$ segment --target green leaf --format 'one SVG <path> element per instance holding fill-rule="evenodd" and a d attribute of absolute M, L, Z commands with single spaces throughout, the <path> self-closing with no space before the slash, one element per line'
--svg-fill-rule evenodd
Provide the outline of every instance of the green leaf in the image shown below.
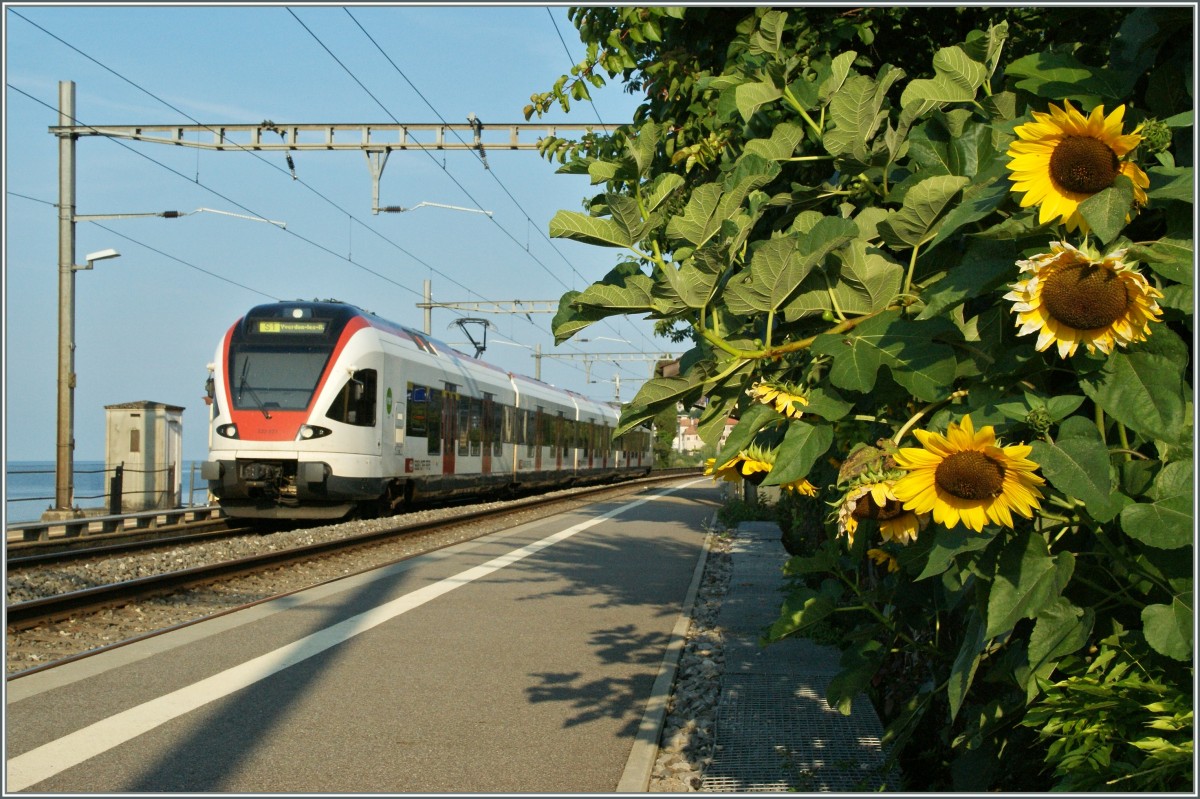
<path fill-rule="evenodd" d="M 1175 598 L 1170 605 L 1156 604 L 1147 606 L 1142 613 L 1143 631 L 1147 641 L 1155 651 L 1179 661 L 1190 662 L 1193 655 L 1193 645 L 1194 613 L 1191 591 Z"/>
<path fill-rule="evenodd" d="M 774 126 L 769 139 L 757 138 L 746 143 L 744 153 L 756 154 L 769 161 L 780 161 L 790 159 L 803 138 L 804 132 L 801 126 L 791 123 L 782 123 Z"/>
<path fill-rule="evenodd" d="M 705 307 L 711 300 L 719 279 L 727 265 L 723 262 L 715 251 L 710 248 L 698 251 L 676 268 L 671 264 L 664 265 L 663 275 L 681 301 L 688 307 L 699 309 Z"/>
<path fill-rule="evenodd" d="M 628 231 L 623 229 L 614 220 L 593 217 L 577 212 L 559 210 L 552 219 L 549 226 L 549 233 L 552 238 L 565 238 L 593 245 L 611 247 L 630 247 L 635 243 Z"/>
<path fill-rule="evenodd" d="M 1194 185 L 1193 168 L 1189 167 L 1154 167 L 1147 170 L 1151 183 L 1150 187 L 1147 191 L 1147 197 L 1151 200 L 1177 200 L 1189 203 L 1193 203 L 1194 191 Z"/>
<path fill-rule="evenodd" d="M 853 404 L 845 401 L 832 387 L 822 387 L 818 386 L 810 390 L 807 396 L 808 404 L 802 408 L 804 414 L 817 416 L 830 421 L 836 421 L 844 417 L 853 408 Z"/>
<path fill-rule="evenodd" d="M 667 227 L 667 235 L 676 239 L 682 239 L 697 247 L 701 246 L 717 232 L 723 219 L 716 216 L 722 193 L 722 188 L 718 184 L 710 183 L 698 187 L 692 192 L 682 215 L 671 218 Z M 553 219 L 551 229 L 553 236 Z"/>
<path fill-rule="evenodd" d="M 836 268 L 831 270 L 828 261 L 824 270 L 815 270 L 800 286 L 796 295 L 784 308 L 786 321 L 792 321 L 836 309 L 847 315 L 865 315 L 882 309 L 898 296 L 903 276 L 903 267 L 882 250 L 869 246 L 860 236 L 836 253 L 838 260 Z"/>
<path fill-rule="evenodd" d="M 782 90 L 770 82 L 760 82 L 756 83 L 748 83 L 737 86 L 735 90 L 735 98 L 738 110 L 744 122 L 748 122 L 758 109 L 763 105 L 774 102 L 782 97 Z"/>
<path fill-rule="evenodd" d="M 911 81 L 902 94 L 900 102 L 902 107 L 924 102 L 943 103 L 972 101 L 987 75 L 986 66 L 972 59 L 958 46 L 940 49 L 933 59 L 935 74 L 934 79 L 919 79 Z"/>
<path fill-rule="evenodd" d="M 633 312 L 646 312 L 654 310 L 654 301 L 652 296 L 653 280 L 641 272 L 638 264 L 631 262 L 623 262 L 616 267 L 601 281 L 593 284 L 575 297 L 572 304 L 577 307 L 586 307 L 613 314 L 625 314 Z"/>
<path fill-rule="evenodd" d="M 684 178 L 674 173 L 665 173 L 659 175 L 652 181 L 640 189 L 646 208 L 647 213 L 653 213 L 667 198 L 684 184 Z"/>
<path fill-rule="evenodd" d="M 852 66 L 857 56 L 857 52 L 851 50 L 840 54 L 831 61 L 829 68 L 829 74 L 820 84 L 818 94 L 818 102 L 822 105 L 826 104 L 836 93 L 840 91 L 845 82 L 852 72 Z"/>
<path fill-rule="evenodd" d="M 602 319 L 611 314 L 602 309 L 587 308 L 581 309 L 571 305 L 581 292 L 571 291 L 565 293 L 560 299 L 559 308 L 552 320 L 552 327 L 555 337 L 555 343 L 559 344 L 569 339 L 576 333 L 593 323 Z"/>
<path fill-rule="evenodd" d="M 828 355 L 834 359 L 829 378 L 835 386 L 865 393 L 873 390 L 879 366 L 888 366 L 895 380 L 919 399 L 931 402 L 945 397 L 958 365 L 952 347 L 937 341 L 938 336 L 960 336 L 952 323 L 944 317 L 921 322 L 901 319 L 897 311 L 888 311 L 862 323 L 853 330 L 841 335 L 820 334 L 810 350 L 816 354 Z"/>
<path fill-rule="evenodd" d="M 736 314 L 773 311 L 783 305 L 813 268 L 822 261 L 828 253 L 854 239 L 859 231 L 853 221 L 836 217 L 824 217 L 805 234 L 778 237 L 765 242 L 756 249 L 751 259 L 749 273 L 731 280 L 727 287 L 725 296 L 729 310 Z"/>
<path fill-rule="evenodd" d="M 1063 422 L 1053 443 L 1035 441 L 1031 443 L 1033 460 L 1040 465 L 1043 475 L 1058 490 L 1083 502 L 1091 516 L 1101 522 L 1110 520 L 1119 512 L 1127 498 L 1113 493 L 1109 454 L 1094 424 L 1082 417 L 1070 417 Z"/>
<path fill-rule="evenodd" d="M 775 642 L 802 631 L 825 618 L 836 610 L 836 604 L 823 594 L 806 587 L 800 587 L 792 590 L 783 603 L 779 616 L 766 631 L 765 639 L 770 642 Z"/>
<path fill-rule="evenodd" d="M 1095 235 L 1105 243 L 1112 242 L 1124 227 L 1132 209 L 1134 196 L 1132 180 L 1122 174 L 1117 176 L 1112 186 L 1090 197 L 1079 204 L 1079 211 Z"/>
<path fill-rule="evenodd" d="M 612 219 L 631 241 L 637 242 L 644 236 L 649 224 L 643 220 L 638 202 L 632 197 L 624 195 L 606 194 L 605 198 Z"/>
<path fill-rule="evenodd" d="M 1044 52 L 1023 57 L 1006 65 L 1005 72 L 1011 78 L 1022 78 L 1015 84 L 1017 88 L 1056 102 L 1066 99 L 1076 100 L 1089 107 L 1103 100 L 1124 101 L 1128 92 L 1127 81 L 1119 71 L 1088 67 L 1071 54 L 1062 52 Z"/>
<path fill-rule="evenodd" d="M 1192 239 L 1175 239 L 1165 237 L 1157 241 L 1146 244 L 1133 245 L 1129 249 L 1129 257 L 1147 263 L 1153 271 L 1164 278 L 1189 285 L 1193 284 L 1195 264 L 1194 244 Z"/>
<path fill-rule="evenodd" d="M 811 425 L 803 421 L 792 420 L 789 424 L 783 441 L 776 453 L 775 465 L 764 481 L 763 485 L 778 485 L 788 483 L 808 476 L 816 460 L 828 450 L 833 441 L 833 427 L 827 424 Z"/>
<path fill-rule="evenodd" d="M 861 75 L 855 75 L 847 79 L 839 90 L 833 95 L 829 105 L 829 119 L 833 126 L 825 131 L 823 138 L 824 147 L 831 155 L 850 157 L 861 163 L 867 163 L 872 155 L 866 145 L 874 136 L 887 113 L 881 109 L 891 85 L 903 75 L 903 71 L 885 64 L 881 69 L 877 80 Z"/>
<path fill-rule="evenodd" d="M 1045 541 L 1039 533 L 1023 532 L 1014 535 L 1005 545 L 997 562 L 997 567 L 989 593 L 985 638 L 992 639 L 1013 629 L 1021 618 L 1035 618 L 1040 611 L 1060 596 L 1074 570 L 1074 556 L 1065 550 L 1054 557 L 1050 557 Z"/>
<path fill-rule="evenodd" d="M 1031 634 L 1027 653 L 1030 670 L 1038 674 L 1065 656 L 1077 651 L 1087 644 L 1095 619 L 1095 612 L 1090 608 L 1085 611 L 1060 596 L 1039 611 Z"/>
<path fill-rule="evenodd" d="M 873 639 L 852 644 L 843 651 L 840 664 L 843 670 L 830 680 L 826 695 L 828 703 L 844 715 L 850 714 L 854 698 L 860 697 L 867 688 L 882 664 L 889 650 L 880 642 Z"/>
<path fill-rule="evenodd" d="M 655 378 L 646 382 L 629 404 L 623 407 L 619 423 L 613 434 L 619 436 L 642 423 L 651 420 L 665 407 L 681 402 L 688 408 L 703 392 L 703 374 L 698 370 L 691 370 L 687 375 L 667 378 Z"/>
<path fill-rule="evenodd" d="M 740 416 L 737 423 L 720 449 L 717 458 L 719 463 L 726 461 L 748 446 L 760 430 L 768 424 L 780 422 L 785 418 L 769 406 L 759 403 L 754 403 L 745 410 Z"/>
<path fill-rule="evenodd" d="M 726 422 L 742 393 L 740 386 L 726 386 L 708 393 L 708 401 L 697 423 L 697 430 L 703 442 L 715 451 L 726 428 Z"/>
<path fill-rule="evenodd" d="M 938 529 L 936 535 L 919 535 L 917 542 L 901 551 L 899 558 L 901 565 L 910 571 L 915 570 L 918 565 L 922 567 L 915 580 L 920 581 L 944 572 L 951 566 L 958 555 L 985 549 L 992 541 L 996 532 L 986 526 L 983 532 L 975 532 L 964 526 L 958 526 L 951 529 Z"/>
<path fill-rule="evenodd" d="M 641 126 L 636 136 L 628 138 L 626 145 L 628 153 L 635 161 L 637 168 L 637 174 L 641 176 L 645 175 L 653 162 L 659 141 L 661 132 L 660 128 L 655 122 L 647 122 Z"/>
<path fill-rule="evenodd" d="M 751 34 L 749 44 L 749 52 L 755 55 L 768 54 L 775 54 L 779 52 L 783 34 L 786 26 L 787 12 L 769 11 L 760 20 L 758 29 Z"/>
<path fill-rule="evenodd" d="M 902 207 L 878 225 L 878 230 L 885 243 L 899 249 L 914 247 L 931 238 L 951 201 L 969 182 L 969 177 L 940 175 L 924 179 L 911 188 L 905 196 Z"/>
<path fill-rule="evenodd" d="M 977 612 L 973 608 L 969 614 L 969 620 L 965 629 L 963 642 L 955 658 L 947 684 L 947 692 L 950 708 L 950 720 L 954 720 L 961 707 L 975 675 L 987 637 L 984 633 L 983 625 Z"/>
<path fill-rule="evenodd" d="M 587 173 L 591 180 L 592 185 L 603 183 L 614 178 L 621 169 L 621 165 L 616 163 L 596 160 L 587 165 Z"/>
<path fill-rule="evenodd" d="M 1083 378 L 1080 383 L 1085 394 L 1113 417 L 1129 428 L 1150 438 L 1180 444 L 1185 436 L 1189 438 L 1184 397 L 1191 393 L 1183 383 L 1187 360 L 1179 361 L 1149 349 L 1160 344 L 1154 339 L 1169 337 L 1169 331 L 1156 330 L 1149 340 L 1127 350 L 1117 350 L 1110 355 L 1099 372 Z"/>
<path fill-rule="evenodd" d="M 1193 544 L 1195 530 L 1193 512 L 1194 493 L 1193 478 L 1193 461 L 1189 459 L 1168 463 L 1155 478 L 1150 494 L 1154 502 L 1129 505 L 1121 511 L 1121 528 L 1130 536 L 1151 546 L 1161 549 L 1178 549 Z"/>
<path fill-rule="evenodd" d="M 933 247 L 947 240 L 955 233 L 964 226 L 985 218 L 998 208 L 1011 193 L 1011 183 L 1004 177 L 1005 166 L 1003 162 L 998 160 L 993 162 L 985 171 L 977 175 L 964 190 L 961 201 L 947 212 L 939 227 L 938 232 L 930 246 Z"/>
<path fill-rule="evenodd" d="M 968 242 L 966 251 L 961 259 L 942 279 L 931 285 L 923 292 L 924 306 L 917 318 L 923 320 L 936 317 L 972 298 L 993 291 L 1007 280 L 1015 279 L 1014 265 L 1019 256 L 1019 252 L 1012 242 L 973 239 Z"/>

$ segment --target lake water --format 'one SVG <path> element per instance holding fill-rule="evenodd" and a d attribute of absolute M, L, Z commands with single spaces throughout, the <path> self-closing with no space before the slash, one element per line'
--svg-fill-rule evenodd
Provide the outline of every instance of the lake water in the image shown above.
<path fill-rule="evenodd" d="M 6 525 L 40 520 L 42 513 L 54 505 L 56 482 L 54 461 L 7 461 L 6 468 L 4 498 L 4 516 Z M 107 504 L 108 483 L 112 471 L 106 471 L 102 461 L 75 461 L 74 466 L 74 506 L 85 509 L 104 508 Z M 184 461 L 182 480 L 182 499 L 185 504 L 205 504 L 207 485 L 199 476 L 199 461 Z"/>

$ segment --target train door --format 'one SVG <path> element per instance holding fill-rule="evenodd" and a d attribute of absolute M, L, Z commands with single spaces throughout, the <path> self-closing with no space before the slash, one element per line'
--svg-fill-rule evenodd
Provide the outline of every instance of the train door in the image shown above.
<path fill-rule="evenodd" d="M 442 393 L 442 407 L 441 411 L 442 419 L 442 474 L 455 474 L 455 459 L 458 425 L 458 403 L 459 397 L 456 384 L 446 383 L 445 389 Z"/>
<path fill-rule="evenodd" d="M 485 391 L 482 403 L 482 452 L 481 473 L 487 475 L 491 473 L 492 447 L 494 438 L 499 434 L 494 425 L 493 415 L 494 395 Z"/>

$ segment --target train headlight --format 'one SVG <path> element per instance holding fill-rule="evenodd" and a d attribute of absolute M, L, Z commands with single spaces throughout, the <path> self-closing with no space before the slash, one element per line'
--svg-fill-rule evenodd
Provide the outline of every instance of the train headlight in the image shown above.
<path fill-rule="evenodd" d="M 236 424 L 225 424 L 217 427 L 215 432 L 220 436 L 233 439 L 239 438 Z"/>
<path fill-rule="evenodd" d="M 332 430 L 322 427 L 310 425 L 301 425 L 298 435 L 298 440 L 310 440 L 327 436 L 331 434 Z"/>

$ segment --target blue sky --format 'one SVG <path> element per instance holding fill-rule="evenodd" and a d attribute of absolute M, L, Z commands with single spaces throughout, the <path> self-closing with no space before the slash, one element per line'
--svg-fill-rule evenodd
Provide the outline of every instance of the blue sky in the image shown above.
<path fill-rule="evenodd" d="M 122 256 L 76 274 L 75 460 L 104 459 L 104 405 L 148 399 L 182 406 L 185 459 L 204 458 L 207 438 L 203 385 L 220 337 L 250 306 L 279 299 L 339 298 L 416 329 L 422 327 L 421 282 L 431 279 L 434 301 L 553 299 L 601 278 L 618 260 L 619 252 L 548 238 L 548 222 L 558 209 L 578 210 L 594 190 L 583 176 L 562 176 L 534 151 L 486 151 L 487 167 L 471 152 L 393 152 L 381 182 L 381 204 L 409 207 L 425 202 L 490 210 L 494 216 L 428 207 L 400 214 L 371 214 L 371 177 L 361 152 L 294 152 L 297 181 L 288 174 L 283 153 L 216 152 L 87 136 L 77 147 L 77 214 L 115 214 L 208 208 L 286 222 L 287 228 L 201 212 L 179 219 L 139 218 L 77 224 L 76 263 L 92 252 L 115 247 Z M 547 90 L 584 52 L 564 7 L 528 6 L 45 6 L 5 5 L 4 185 L 5 447 L 7 460 L 54 460 L 56 432 L 58 140 L 47 129 L 57 123 L 58 82 L 76 82 L 76 118 L 88 125 L 313 123 L 464 122 L 470 113 L 487 124 L 522 122 L 531 93 Z M 553 346 L 549 313 L 529 316 L 492 315 L 485 358 L 510 371 L 533 375 L 535 345 L 548 354 L 678 351 L 643 320 L 612 319 L 584 331 L 589 341 Z M 630 399 L 649 373 L 648 362 L 593 363 L 589 385 L 583 360 L 541 358 L 543 380 L 602 399 L 612 399 L 618 374 L 621 399 Z M 556 109 L 543 122 L 618 123 L 629 120 L 639 101 L 613 83 L 567 115 Z M 432 335 L 472 351 L 454 320 L 462 312 L 434 309 Z"/>

